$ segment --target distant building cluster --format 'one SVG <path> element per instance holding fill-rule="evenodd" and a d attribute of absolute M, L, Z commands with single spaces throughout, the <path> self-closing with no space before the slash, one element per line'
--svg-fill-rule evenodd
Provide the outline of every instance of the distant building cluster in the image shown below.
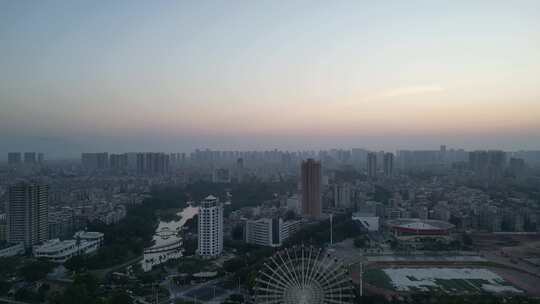
<path fill-rule="evenodd" d="M 392 184 L 383 184 L 388 194 L 387 203 L 371 200 L 369 193 L 374 190 L 361 183 L 350 185 L 354 202 L 351 206 L 351 210 L 356 210 L 358 219 L 363 218 L 378 217 L 381 221 L 386 220 L 412 219 L 425 220 L 438 220 L 451 223 L 459 230 L 472 230 L 492 232 L 515 232 L 540 231 L 540 210 L 534 200 L 512 196 L 502 199 L 494 199 L 482 190 L 470 188 L 463 186 L 456 187 L 444 180 L 426 183 L 414 183 L 405 177 L 399 180 L 394 180 Z M 328 204 L 335 210 L 331 205 L 331 199 Z M 373 226 L 365 226 L 369 228 Z"/>
<path fill-rule="evenodd" d="M 114 225 L 126 217 L 128 207 L 142 203 L 146 196 L 149 188 L 148 179 L 116 178 L 109 180 L 90 180 L 86 178 L 80 178 L 68 177 L 60 182 L 52 179 L 47 184 L 44 179 L 37 180 L 23 178 L 9 184 L 4 188 L 0 187 L 0 194 L 5 200 L 0 209 L 0 256 L 6 256 L 15 255 L 30 251 L 46 243 L 50 246 L 62 248 L 77 230 L 83 229 L 91 222 L 106 225 Z M 94 246 L 89 246 L 86 251 L 91 250 Z"/>
<path fill-rule="evenodd" d="M 109 155 L 106 151 L 102 153 L 82 153 L 81 158 L 81 162 L 84 169 L 88 171 L 104 171 L 121 172 L 154 175 L 162 175 L 168 173 L 170 169 L 170 155 L 163 153 L 156 153 L 152 152 L 144 153 L 134 153 L 112 154 Z"/>
<path fill-rule="evenodd" d="M 45 163 L 43 153 L 9 153 L 0 185 L 0 198 L 6 203 L 0 210 L 0 254 L 11 255 L 44 246 L 40 252 L 52 252 L 57 248 L 69 248 L 67 252 L 86 252 L 72 247 L 73 234 L 84 229 L 88 223 L 115 225 L 125 217 L 130 207 L 141 203 L 156 185 L 183 185 L 199 181 L 234 186 L 245 181 L 279 183 L 296 182 L 296 189 L 274 195 L 273 200 L 255 203 L 259 206 L 234 210 L 225 218 L 223 209 L 227 202 L 210 195 L 199 204 L 198 255 L 205 258 L 215 258 L 223 253 L 223 240 L 233 235 L 249 244 L 273 247 L 280 247 L 305 224 L 326 219 L 332 214 L 351 214 L 354 222 L 368 233 L 389 233 L 414 247 L 418 239 L 438 223 L 448 223 L 450 228 L 446 231 L 523 232 L 540 232 L 540 210 L 535 200 L 519 191 L 495 195 L 490 189 L 501 184 L 524 185 L 524 189 L 538 184 L 537 175 L 531 174 L 540 164 L 540 151 L 519 151 L 483 150 L 469 151 L 441 146 L 436 150 L 371 151 L 366 149 L 334 149 L 319 151 L 230 151 L 198 150 L 191 153 L 137 152 L 127 153 L 82 153 L 80 162 Z M 431 237 L 446 239 L 447 233 L 426 233 Z M 40 183 L 32 180 L 30 176 L 39 176 Z M 27 181 L 12 182 L 21 176 Z"/>
<path fill-rule="evenodd" d="M 507 160 L 506 153 L 502 151 L 474 151 L 469 153 L 469 165 L 474 174 L 481 178 L 492 180 L 498 180 L 502 178 L 506 167 Z"/>
<path fill-rule="evenodd" d="M 20 164 L 30 165 L 43 164 L 45 160 L 44 157 L 44 153 L 36 152 L 9 152 L 8 155 L 8 165 L 13 166 L 22 165 Z"/>
<path fill-rule="evenodd" d="M 540 151 L 524 151 L 506 152 L 493 150 L 487 151 L 467 151 L 463 149 L 454 149 L 441 145 L 438 150 L 398 150 L 394 152 L 384 151 L 373 151 L 358 148 L 348 149 L 335 149 L 316 151 L 283 151 L 279 150 L 261 151 L 238 151 L 196 150 L 190 153 L 140 152 L 116 153 L 102 152 L 82 153 L 80 166 L 70 168 L 75 175 L 86 174 L 97 176 L 131 176 L 135 175 L 168 179 L 177 182 L 186 183 L 202 180 L 217 183 L 236 183 L 256 178 L 266 181 L 277 181 L 284 178 L 297 176 L 299 166 L 308 159 L 324 163 L 325 168 L 334 169 L 343 166 L 350 166 L 365 173 L 367 177 L 373 181 L 397 177 L 401 173 L 421 168 L 432 170 L 449 168 L 472 171 L 476 178 L 493 182 L 509 174 L 520 178 L 527 170 L 528 166 L 540 165 Z M 21 153 L 8 153 L 8 164 L 21 164 L 11 166 L 12 170 L 29 175 L 46 166 L 43 153 L 31 152 Z M 322 174 L 322 184 L 325 184 L 326 175 Z"/>
<path fill-rule="evenodd" d="M 9 187 L 5 214 L 0 214 L 0 257 L 17 255 L 32 251 L 35 257 L 44 258 L 57 263 L 62 263 L 73 256 L 95 252 L 101 246 L 103 239 L 103 234 L 96 232 L 87 232 L 81 231 L 76 233 L 73 241 L 64 238 L 71 233 L 75 227 L 73 213 L 70 208 L 64 207 L 57 211 L 49 212 L 49 186 L 39 182 L 20 180 Z"/>

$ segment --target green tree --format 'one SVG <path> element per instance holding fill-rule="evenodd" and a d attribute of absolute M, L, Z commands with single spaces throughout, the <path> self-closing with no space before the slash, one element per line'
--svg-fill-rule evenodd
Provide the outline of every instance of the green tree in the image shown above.
<path fill-rule="evenodd" d="M 99 282 L 98 282 L 97 278 L 92 275 L 89 273 L 85 273 L 76 275 L 74 280 L 74 284 L 81 285 L 83 285 L 90 294 L 94 294 L 97 290 Z"/>
<path fill-rule="evenodd" d="M 224 262 L 223 267 L 225 271 L 232 273 L 241 268 L 245 266 L 246 266 L 246 262 L 244 258 L 240 257 L 236 257 L 236 258 L 231 259 Z"/>
<path fill-rule="evenodd" d="M 295 220 L 297 218 L 296 213 L 292 210 L 288 210 L 285 214 L 283 218 L 284 221 Z"/>
<path fill-rule="evenodd" d="M 50 302 L 56 304 L 101 304 L 102 300 L 96 296 L 96 294 L 98 287 L 98 282 L 96 278 L 90 274 L 86 273 L 81 274 L 77 274 L 74 279 L 74 282 L 66 288 L 62 294 L 55 294 L 52 298 Z"/>
<path fill-rule="evenodd" d="M 4 296 L 5 295 L 6 295 L 12 286 L 12 284 L 10 282 L 0 279 L 0 295 Z"/>
<path fill-rule="evenodd" d="M 368 244 L 369 240 L 367 236 L 365 235 L 361 235 L 363 236 L 356 237 L 354 240 L 354 246 L 357 248 L 365 248 Z"/>
<path fill-rule="evenodd" d="M 131 298 L 126 292 L 122 291 L 116 291 L 108 298 L 107 303 L 108 304 L 129 304 L 133 303 L 133 302 Z"/>
<path fill-rule="evenodd" d="M 87 262 L 84 256 L 82 255 L 77 255 L 67 260 L 64 264 L 65 267 L 70 270 L 76 272 L 80 272 L 84 270 L 86 268 Z"/>
<path fill-rule="evenodd" d="M 54 269 L 55 265 L 50 262 L 42 260 L 37 260 L 26 264 L 20 268 L 19 273 L 25 280 L 31 282 L 35 282 L 44 279 L 47 275 L 50 272 Z"/>
<path fill-rule="evenodd" d="M 232 236 L 233 240 L 242 240 L 244 235 L 243 226 L 244 225 L 238 224 L 236 225 L 235 225 L 232 231 Z"/>
<path fill-rule="evenodd" d="M 56 303 L 67 304 L 92 304 L 96 303 L 95 298 L 91 295 L 83 284 L 73 284 L 68 287 L 60 297 L 60 299 L 57 299 Z"/>
<path fill-rule="evenodd" d="M 14 296 L 15 300 L 19 301 L 32 302 L 40 302 L 43 300 L 42 299 L 39 294 L 30 289 L 26 288 L 20 288 L 15 292 Z"/>
<path fill-rule="evenodd" d="M 463 233 L 462 236 L 462 240 L 463 244 L 467 246 L 471 246 L 473 245 L 473 241 L 472 237 L 468 234 L 467 233 Z"/>
<path fill-rule="evenodd" d="M 1 258 L 0 259 L 0 279 L 3 278 L 7 278 L 15 274 L 18 267 L 20 266 L 21 262 L 21 258 L 19 257 L 3 257 Z"/>
<path fill-rule="evenodd" d="M 46 297 L 46 296 L 50 289 L 50 285 L 46 283 L 44 284 L 43 284 L 39 287 L 38 292 L 39 297 L 40 301 L 43 301 Z"/>

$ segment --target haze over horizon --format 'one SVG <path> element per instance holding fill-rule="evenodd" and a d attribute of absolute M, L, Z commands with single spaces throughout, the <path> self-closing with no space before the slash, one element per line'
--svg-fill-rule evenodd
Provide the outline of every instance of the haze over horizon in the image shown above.
<path fill-rule="evenodd" d="M 198 148 L 237 150 L 287 149 L 292 150 L 359 147 L 381 150 L 412 149 L 437 149 L 441 143 L 456 148 L 521 150 L 540 149 L 540 1 L 387 1 L 383 2 L 347 1 L 332 3 L 320 1 L 294 1 L 283 3 L 272 1 L 206 1 L 194 3 L 167 1 L 148 2 L 142 1 L 87 2 L 81 1 L 10 1 L 0 5 L 0 151 L 37 150 L 57 157 L 71 156 L 84 151 L 188 151 Z"/>

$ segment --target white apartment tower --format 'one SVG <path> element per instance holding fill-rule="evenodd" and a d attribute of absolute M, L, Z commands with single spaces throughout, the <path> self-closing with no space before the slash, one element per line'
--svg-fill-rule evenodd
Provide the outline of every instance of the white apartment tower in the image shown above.
<path fill-rule="evenodd" d="M 223 207 L 216 197 L 210 195 L 201 202 L 199 209 L 198 234 L 198 254 L 204 258 L 214 258 L 220 255 L 223 249 L 223 238 L 224 234 L 223 229 Z"/>

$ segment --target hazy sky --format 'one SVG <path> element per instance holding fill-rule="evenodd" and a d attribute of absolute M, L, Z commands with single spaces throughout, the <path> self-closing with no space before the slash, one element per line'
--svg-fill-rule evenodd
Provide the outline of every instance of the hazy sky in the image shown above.
<path fill-rule="evenodd" d="M 199 147 L 234 149 L 361 147 L 380 149 L 413 148 L 437 148 L 439 144 L 467 148 L 540 149 L 540 1 L 436 1 L 139 1 L 0 1 L 0 151 L 31 149 L 57 154 L 97 150 L 124 151 L 136 150 L 155 151 L 189 150 Z"/>

